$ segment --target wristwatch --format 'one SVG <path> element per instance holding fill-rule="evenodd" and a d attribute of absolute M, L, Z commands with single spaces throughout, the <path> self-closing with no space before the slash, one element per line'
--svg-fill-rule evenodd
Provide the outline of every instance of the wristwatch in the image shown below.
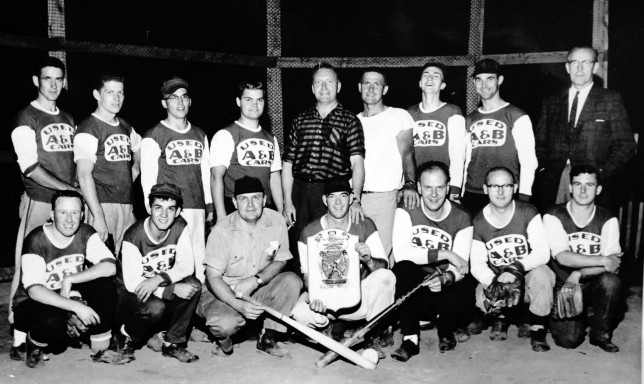
<path fill-rule="evenodd" d="M 262 278 L 258 275 L 260 274 L 257 274 L 253 276 L 256 278 L 256 283 L 257 281 L 258 286 L 262 286 L 264 282 Z"/>

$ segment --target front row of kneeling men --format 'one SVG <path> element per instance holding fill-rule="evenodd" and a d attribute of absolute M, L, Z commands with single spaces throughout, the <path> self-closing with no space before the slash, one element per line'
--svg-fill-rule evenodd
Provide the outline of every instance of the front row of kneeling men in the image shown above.
<path fill-rule="evenodd" d="M 150 216 L 132 225 L 125 234 L 118 262 L 93 228 L 83 222 L 84 200 L 76 191 L 57 191 L 52 200 L 51 222 L 35 229 L 25 240 L 22 262 L 22 283 L 14 304 L 16 329 L 27 334 L 26 340 L 16 339 L 10 353 L 11 359 L 25 359 L 30 368 L 41 364 L 44 350 L 69 344 L 68 331 L 76 323 L 89 337 L 93 360 L 120 364 L 134 360 L 135 351 L 144 345 L 185 363 L 199 359 L 185 348 L 195 321 L 203 323 L 213 343 L 212 355 L 224 356 L 234 353 L 232 337 L 250 320 L 263 320 L 256 349 L 278 358 L 289 354 L 278 342 L 286 337 L 286 327 L 264 314 L 264 304 L 311 327 L 324 328 L 336 339 L 343 337 L 342 321 L 369 320 L 420 283 L 427 286 L 408 298 L 397 313 L 403 342 L 390 356 L 402 362 L 419 353 L 420 320 L 435 320 L 441 352 L 449 351 L 476 331 L 465 322 L 475 303 L 491 320 L 491 340 L 505 340 L 509 323 L 518 323 L 520 336 L 529 337 L 534 351 L 548 351 L 545 328 L 549 325 L 555 344 L 572 349 L 583 343 L 587 320 L 586 305 L 595 308 L 590 323 L 590 343 L 612 353 L 620 350 L 611 341 L 620 293 L 620 281 L 616 274 L 620 264 L 619 228 L 616 218 L 593 202 L 602 189 L 597 171 L 590 166 L 573 167 L 570 175 L 572 200 L 549 211 L 542 218 L 533 206 L 513 199 L 518 187 L 514 175 L 505 167 L 492 168 L 486 175 L 484 190 L 491 202 L 473 218 L 462 206 L 448 200 L 450 173 L 442 162 L 428 162 L 418 168 L 417 188 L 422 200 L 419 208 L 398 207 L 394 216 L 393 245 L 395 265 L 391 269 L 376 227 L 369 217 L 354 223 L 348 212 L 354 197 L 348 181 L 326 183 L 323 198 L 328 213 L 306 225 L 298 240 L 302 278 L 287 269 L 291 255 L 285 221 L 279 213 L 264 207 L 267 196 L 259 179 L 245 176 L 235 182 L 233 203 L 237 209 L 214 227 L 208 238 L 205 257 L 206 287 L 194 277 L 195 267 L 187 224 L 180 215 L 183 201 L 180 190 L 172 184 L 155 184 L 149 195 Z M 320 253 L 320 271 L 309 271 L 307 240 L 330 228 L 357 238 L 355 249 L 359 258 L 361 299 L 357 305 L 332 311 L 323 300 L 309 296 L 309 273 L 322 273 L 330 280 L 343 276 L 347 268 L 341 252 Z M 567 318 L 552 316 L 553 298 L 574 290 L 580 284 L 583 295 L 581 314 Z M 388 324 L 382 324 L 365 342 L 384 359 L 383 347 L 393 344 Z M 519 287 L 514 301 L 492 296 L 493 289 Z M 462 278 L 469 273 L 477 280 L 472 285 Z"/>

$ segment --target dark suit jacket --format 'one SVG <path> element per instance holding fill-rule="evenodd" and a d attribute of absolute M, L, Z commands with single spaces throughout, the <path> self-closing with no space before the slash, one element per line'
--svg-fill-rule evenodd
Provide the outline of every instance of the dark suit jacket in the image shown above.
<path fill-rule="evenodd" d="M 593 85 L 582 109 L 576 127 L 576 133 L 571 143 L 567 138 L 568 102 L 569 89 L 548 98 L 544 102 L 535 135 L 537 157 L 539 162 L 537 177 L 542 185 L 540 187 L 542 196 L 550 205 L 554 202 L 561 175 L 568 158 L 572 165 L 591 164 L 599 170 L 603 180 L 607 181 L 620 173 L 636 152 L 636 145 L 625 108 L 619 93 Z"/>

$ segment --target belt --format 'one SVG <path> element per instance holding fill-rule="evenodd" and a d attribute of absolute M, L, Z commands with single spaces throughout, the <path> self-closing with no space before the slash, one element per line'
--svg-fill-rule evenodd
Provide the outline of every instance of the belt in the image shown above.
<path fill-rule="evenodd" d="M 380 192 L 374 191 L 362 191 L 362 194 L 369 194 L 378 193 Z"/>

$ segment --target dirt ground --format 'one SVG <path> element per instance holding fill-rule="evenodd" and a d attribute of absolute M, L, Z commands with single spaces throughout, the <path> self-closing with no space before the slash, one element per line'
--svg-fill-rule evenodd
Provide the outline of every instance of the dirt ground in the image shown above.
<path fill-rule="evenodd" d="M 286 344 L 293 357 L 287 360 L 279 360 L 256 352 L 254 341 L 249 340 L 235 346 L 234 354 L 229 357 L 210 357 L 210 343 L 190 343 L 189 349 L 200 356 L 200 360 L 191 364 L 183 364 L 146 348 L 136 352 L 136 361 L 124 366 L 91 363 L 87 346 L 80 350 L 68 349 L 64 354 L 52 356 L 43 368 L 29 369 L 22 363 L 11 361 L 8 356 L 11 340 L 8 334 L 7 309 L 6 302 L 10 283 L 1 283 L 0 288 L 0 383 L 191 383 L 246 383 L 260 381 L 266 383 L 406 383 L 502 383 L 521 384 L 538 383 L 542 384 L 585 383 L 640 383 L 642 379 L 642 287 L 630 289 L 627 313 L 615 332 L 613 340 L 622 350 L 616 354 L 608 354 L 586 342 L 575 350 L 565 350 L 555 346 L 549 334 L 548 339 L 553 349 L 545 354 L 532 352 L 528 339 L 518 339 L 516 327 L 512 326 L 505 342 L 491 342 L 486 331 L 457 346 L 454 351 L 443 354 L 438 352 L 436 330 L 423 331 L 421 338 L 421 354 L 402 364 L 388 357 L 380 362 L 376 370 L 365 370 L 340 360 L 323 369 L 317 368 L 313 365 L 324 349 L 316 349 L 300 344 Z M 400 335 L 396 332 L 396 347 L 400 341 Z M 391 353 L 395 347 L 388 347 L 386 352 Z"/>

